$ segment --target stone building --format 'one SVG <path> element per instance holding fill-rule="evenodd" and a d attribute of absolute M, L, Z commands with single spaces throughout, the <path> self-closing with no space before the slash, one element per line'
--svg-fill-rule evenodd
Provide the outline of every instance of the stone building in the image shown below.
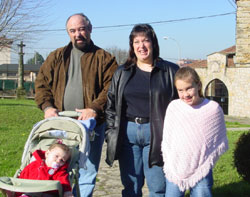
<path fill-rule="evenodd" d="M 211 54 L 207 56 L 207 60 L 199 61 L 195 61 L 192 63 L 188 64 L 188 66 L 194 67 L 199 74 L 201 78 L 203 86 L 203 91 L 205 96 L 210 98 L 219 102 L 223 109 L 225 114 L 232 116 L 245 117 L 250 117 L 250 46 L 250 0 L 236 0 L 237 8 L 236 31 L 236 45 L 222 51 Z"/>
<path fill-rule="evenodd" d="M 4 37 L 0 37 L 0 64 L 10 64 L 11 62 L 11 47 L 13 42 L 10 40 Z"/>
<path fill-rule="evenodd" d="M 0 64 L 0 80 L 18 80 L 18 64 Z M 24 81 L 29 81 L 34 82 L 41 66 L 40 64 L 30 65 L 32 64 L 24 64 Z"/>

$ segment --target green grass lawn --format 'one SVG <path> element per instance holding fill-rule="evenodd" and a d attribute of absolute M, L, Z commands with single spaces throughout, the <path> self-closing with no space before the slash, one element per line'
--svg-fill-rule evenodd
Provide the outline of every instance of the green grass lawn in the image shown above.
<path fill-rule="evenodd" d="M 4 176 L 8 176 L 12 177 L 20 166 L 21 158 L 23 152 L 24 146 L 29 134 L 32 129 L 33 125 L 43 119 L 43 115 L 42 111 L 37 108 L 33 100 L 18 100 L 0 99 L 0 177 Z M 214 183 L 213 192 L 214 196 L 221 197 L 245 197 L 250 196 L 250 184 L 246 183 L 242 179 L 238 174 L 236 170 L 233 166 L 233 152 L 235 145 L 235 143 L 243 131 L 228 131 L 229 149 L 219 160 L 214 169 Z M 231 127 L 233 125 L 237 127 L 241 127 L 242 125 L 234 123 L 227 123 L 227 127 Z"/>
<path fill-rule="evenodd" d="M 37 122 L 43 119 L 43 115 L 42 111 L 37 108 L 33 100 L 24 100 L 0 99 L 0 176 L 13 176 L 20 165 L 22 153 L 24 148 L 24 145 L 33 126 Z"/>
<path fill-rule="evenodd" d="M 223 197 L 249 197 L 250 195 L 250 184 L 244 181 L 238 174 L 236 170 L 233 165 L 233 152 L 235 147 L 235 143 L 243 132 L 244 131 L 229 131 L 227 135 L 229 140 L 229 150 L 223 155 L 221 157 L 217 163 L 213 171 L 214 175 L 214 183 L 213 192 L 214 196 Z"/>

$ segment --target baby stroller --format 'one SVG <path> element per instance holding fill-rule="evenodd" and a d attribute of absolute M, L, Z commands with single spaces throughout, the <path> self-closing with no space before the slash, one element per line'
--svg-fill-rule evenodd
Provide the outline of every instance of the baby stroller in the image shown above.
<path fill-rule="evenodd" d="M 59 141 L 69 146 L 71 150 L 71 158 L 69 162 L 69 166 L 68 170 L 70 182 L 72 187 L 76 187 L 77 196 L 79 196 L 78 173 L 79 168 L 85 167 L 85 163 L 89 153 L 90 146 L 89 141 L 94 132 L 89 132 L 94 128 L 96 123 L 94 119 L 90 119 L 86 121 L 79 121 L 73 118 L 71 118 L 80 115 L 76 112 L 67 111 L 59 113 L 59 117 L 54 117 L 43 120 L 35 124 L 27 140 L 25 145 L 24 150 L 22 157 L 21 166 L 16 172 L 14 177 L 0 177 L 0 190 L 5 196 L 12 197 L 16 197 L 16 192 L 28 194 L 28 195 L 33 197 L 37 197 L 41 196 L 43 192 L 54 191 L 54 190 L 58 191 L 59 196 L 63 196 L 63 190 L 61 185 L 59 181 L 49 180 L 37 180 L 21 179 L 17 178 L 26 165 L 28 165 L 32 160 L 32 154 L 35 150 L 40 149 L 46 151 L 51 144 Z"/>

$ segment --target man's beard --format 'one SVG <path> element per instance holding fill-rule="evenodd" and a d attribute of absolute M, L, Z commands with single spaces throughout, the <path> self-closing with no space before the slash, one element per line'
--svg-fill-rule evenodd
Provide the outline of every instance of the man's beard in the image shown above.
<path fill-rule="evenodd" d="M 85 38 L 83 36 L 82 38 L 75 40 L 74 45 L 76 48 L 82 51 L 86 51 L 87 47 L 88 49 L 89 44 Z M 81 40 L 82 42 L 81 43 L 77 43 L 77 40 Z"/>

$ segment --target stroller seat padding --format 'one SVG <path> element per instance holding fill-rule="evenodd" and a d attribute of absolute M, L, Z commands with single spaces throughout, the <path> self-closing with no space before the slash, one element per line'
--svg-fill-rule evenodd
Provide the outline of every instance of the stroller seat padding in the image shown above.
<path fill-rule="evenodd" d="M 18 192 L 43 192 L 56 190 L 60 192 L 62 192 L 62 187 L 59 181 L 45 180 L 36 180 L 36 181 L 28 179 L 23 179 L 7 177 L 1 177 L 0 180 L 0 188 L 7 190 Z"/>

